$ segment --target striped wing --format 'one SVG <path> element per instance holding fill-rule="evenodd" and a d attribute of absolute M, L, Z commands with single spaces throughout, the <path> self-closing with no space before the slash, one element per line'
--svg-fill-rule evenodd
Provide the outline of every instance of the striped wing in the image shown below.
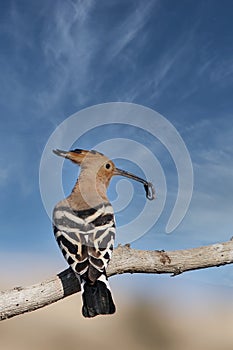
<path fill-rule="evenodd" d="M 62 206 L 58 204 L 54 209 L 53 218 L 53 224 L 55 237 L 64 256 L 68 263 L 76 274 L 80 275 L 85 279 L 87 279 L 93 283 L 104 273 L 112 253 L 115 236 L 115 224 L 113 210 L 111 204 L 105 204 L 98 207 L 80 211 L 74 211 L 68 206 Z"/>

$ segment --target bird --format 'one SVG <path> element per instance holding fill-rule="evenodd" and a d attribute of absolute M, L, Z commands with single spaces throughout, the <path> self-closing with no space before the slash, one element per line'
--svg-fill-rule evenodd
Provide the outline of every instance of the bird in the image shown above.
<path fill-rule="evenodd" d="M 53 229 L 55 237 L 64 257 L 78 279 L 81 286 L 82 294 L 82 316 L 90 318 L 101 315 L 113 314 L 116 310 L 106 272 L 107 267 L 112 255 L 116 231 L 115 218 L 113 208 L 108 199 L 107 195 L 107 191 L 111 178 L 116 175 L 124 176 L 143 183 L 146 191 L 146 195 L 148 199 L 155 199 L 155 192 L 152 184 L 141 178 L 126 171 L 120 169 L 115 166 L 114 162 L 103 154 L 94 150 L 89 150 L 77 149 L 66 151 L 56 149 L 52 151 L 57 155 L 68 159 L 80 167 L 80 172 L 77 180 L 69 196 L 57 203 L 54 208 L 53 213 Z"/>

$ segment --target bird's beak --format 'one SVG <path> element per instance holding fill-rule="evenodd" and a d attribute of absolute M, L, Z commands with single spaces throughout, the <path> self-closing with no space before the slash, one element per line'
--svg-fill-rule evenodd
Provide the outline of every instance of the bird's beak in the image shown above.
<path fill-rule="evenodd" d="M 83 160 L 88 153 L 89 152 L 84 150 L 78 149 L 77 149 L 69 151 L 65 151 L 57 149 L 52 151 L 57 155 L 68 159 L 79 165 L 80 165 Z"/>
<path fill-rule="evenodd" d="M 155 198 L 155 190 L 152 183 L 148 182 L 145 180 L 129 172 L 122 170 L 118 168 L 116 168 L 114 172 L 114 175 L 118 175 L 130 178 L 136 181 L 141 182 L 144 186 L 146 193 L 146 197 L 150 200 L 156 199 Z"/>

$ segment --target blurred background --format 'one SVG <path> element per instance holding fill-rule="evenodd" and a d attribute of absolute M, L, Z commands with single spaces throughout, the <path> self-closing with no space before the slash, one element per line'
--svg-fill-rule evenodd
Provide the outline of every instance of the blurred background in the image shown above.
<path fill-rule="evenodd" d="M 177 194 L 177 172 L 173 161 L 162 145 L 153 147 L 155 140 L 131 129 L 115 129 L 110 132 L 116 137 L 131 135 L 135 140 L 147 144 L 149 140 L 166 176 L 168 195 L 163 213 L 152 229 L 132 244 L 132 248 L 173 250 L 196 247 L 229 240 L 233 234 L 233 195 L 232 100 L 233 76 L 232 17 L 233 3 L 229 0 L 177 0 L 111 0 L 95 1 L 67 0 L 15 1 L 0 0 L 0 7 L 0 123 L 0 223 L 0 289 L 37 283 L 67 268 L 53 236 L 50 220 L 43 206 L 39 185 L 39 167 L 42 154 L 47 141 L 58 125 L 71 115 L 82 109 L 96 104 L 115 101 L 136 103 L 154 109 L 168 119 L 180 133 L 191 156 L 194 173 L 194 189 L 191 204 L 183 221 L 170 236 L 165 233 L 165 228 Z M 233 305 L 232 287 L 233 273 L 231 265 L 224 267 L 186 273 L 180 276 L 129 275 L 112 277 L 110 281 L 118 311 L 115 316 L 84 320 L 80 314 L 80 295 L 75 295 L 44 309 L 0 323 L 0 349 L 57 349 L 67 347 L 75 349 L 82 345 L 87 348 L 107 346 L 140 349 L 232 349 Z M 97 129 L 77 140 L 79 148 L 90 148 L 109 137 L 107 128 Z M 77 169 L 67 162 L 64 166 L 64 189 L 69 193 L 77 176 Z M 131 204 L 131 214 L 136 216 L 141 205 L 142 189 L 137 187 Z M 127 210 L 116 216 L 117 223 L 125 223 Z M 115 182 L 108 191 L 112 200 L 116 195 Z"/>
<path fill-rule="evenodd" d="M 6 350 L 25 350 L 34 349 L 57 350 L 67 348 L 71 350 L 84 347 L 89 350 L 95 348 L 99 349 L 107 347 L 113 349 L 148 349 L 181 350 L 185 349 L 216 350 L 232 350 L 233 336 L 232 330 L 233 316 L 233 303 L 227 303 L 223 296 L 222 291 L 215 290 L 214 297 L 212 288 L 207 296 L 206 289 L 195 295 L 192 291 L 181 300 L 182 290 L 181 286 L 177 288 L 171 285 L 172 293 L 168 293 L 169 287 L 163 296 L 155 294 L 148 296 L 129 294 L 128 285 L 125 278 L 125 284 L 119 293 L 116 288 L 118 284 L 113 283 L 115 301 L 117 305 L 117 313 L 113 316 L 100 316 L 93 319 L 84 319 L 80 314 L 81 307 L 80 295 L 74 295 L 45 308 L 1 322 L 0 329 L 0 348 Z M 141 283 L 144 278 L 136 278 L 137 282 Z M 114 283 L 114 277 L 110 280 Z M 164 286 L 162 282 L 162 290 Z"/>

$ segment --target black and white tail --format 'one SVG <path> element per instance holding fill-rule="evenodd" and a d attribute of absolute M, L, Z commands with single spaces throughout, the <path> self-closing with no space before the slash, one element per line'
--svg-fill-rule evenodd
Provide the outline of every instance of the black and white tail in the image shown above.
<path fill-rule="evenodd" d="M 116 310 L 109 287 L 107 280 L 104 282 L 102 278 L 95 281 L 94 284 L 91 284 L 87 281 L 83 281 L 83 292 L 82 296 L 83 302 L 82 313 L 84 317 L 90 318 L 99 315 L 113 314 Z"/>

